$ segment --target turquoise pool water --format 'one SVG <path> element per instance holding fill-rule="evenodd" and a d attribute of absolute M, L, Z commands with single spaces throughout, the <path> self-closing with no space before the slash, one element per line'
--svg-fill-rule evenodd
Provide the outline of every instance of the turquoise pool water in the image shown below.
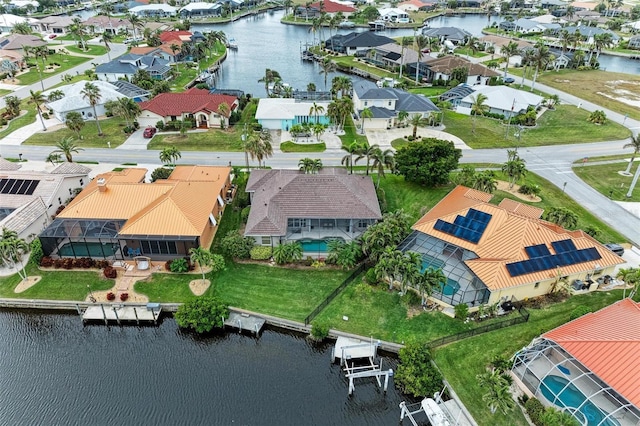
<path fill-rule="evenodd" d="M 327 240 L 301 240 L 300 243 L 303 249 L 303 252 L 309 252 L 326 253 L 328 252 L 327 245 Z M 340 239 L 338 240 L 345 241 Z"/>
<path fill-rule="evenodd" d="M 67 243 L 60 247 L 58 254 L 60 256 L 65 256 L 70 257 L 75 255 L 77 257 L 91 257 L 102 258 L 103 256 L 111 256 L 115 253 L 114 245 L 107 243 L 103 244 L 99 242 L 89 242 L 85 243 Z"/>
<path fill-rule="evenodd" d="M 443 295 L 450 296 L 451 296 L 457 293 L 460 288 L 460 286 L 458 282 L 453 280 L 449 278 L 447 278 L 447 284 L 443 286 L 441 286 L 441 291 L 440 291 Z"/>
<path fill-rule="evenodd" d="M 606 415 L 601 409 L 596 406 L 590 401 L 585 402 L 586 398 L 584 394 L 579 390 L 564 377 L 549 375 L 542 380 L 542 384 L 540 390 L 544 397 L 552 403 L 560 407 L 572 408 L 577 409 L 579 406 L 579 412 L 586 418 L 588 426 L 621 426 L 615 419 L 609 418 L 602 422 Z"/>
<path fill-rule="evenodd" d="M 423 255 L 422 256 L 422 265 L 421 272 L 423 272 L 428 268 L 430 267 L 434 269 L 441 269 L 445 266 L 445 262 L 437 258 L 425 254 Z"/>

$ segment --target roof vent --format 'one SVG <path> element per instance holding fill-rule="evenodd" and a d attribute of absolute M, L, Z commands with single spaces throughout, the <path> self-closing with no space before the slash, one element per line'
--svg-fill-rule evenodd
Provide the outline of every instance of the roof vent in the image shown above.
<path fill-rule="evenodd" d="M 106 181 L 106 179 L 104 178 L 100 178 L 98 179 L 97 180 L 97 185 L 100 192 L 105 192 L 107 188 Z"/>

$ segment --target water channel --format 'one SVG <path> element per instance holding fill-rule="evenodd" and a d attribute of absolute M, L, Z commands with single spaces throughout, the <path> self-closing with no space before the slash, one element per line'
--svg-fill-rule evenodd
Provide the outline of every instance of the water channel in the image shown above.
<path fill-rule="evenodd" d="M 339 367 L 330 363 L 330 345 L 314 346 L 298 335 L 267 330 L 258 338 L 231 333 L 203 339 L 180 331 L 172 319 L 165 319 L 158 327 L 107 327 L 103 325 L 83 326 L 78 315 L 29 311 L 0 310 L 0 425 L 145 425 L 397 425 L 399 418 L 398 405 L 404 398 L 392 385 L 385 396 L 371 380 L 357 381 L 354 397 L 347 397 L 347 382 Z M 384 367 L 396 368 L 395 360 L 384 358 Z"/>

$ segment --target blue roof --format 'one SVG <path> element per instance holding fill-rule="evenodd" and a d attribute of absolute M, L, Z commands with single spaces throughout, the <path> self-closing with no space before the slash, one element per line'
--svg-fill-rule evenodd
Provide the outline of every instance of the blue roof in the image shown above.
<path fill-rule="evenodd" d="M 147 55 L 125 54 L 107 63 L 101 64 L 96 67 L 96 73 L 132 74 L 134 74 L 139 70 L 143 70 L 152 73 L 156 73 L 163 74 L 169 71 L 169 61 L 162 58 Z M 133 64 L 137 62 L 141 65 Z"/>

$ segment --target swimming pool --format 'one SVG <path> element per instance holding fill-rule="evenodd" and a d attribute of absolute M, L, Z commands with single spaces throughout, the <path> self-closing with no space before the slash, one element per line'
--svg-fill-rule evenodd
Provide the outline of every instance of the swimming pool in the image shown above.
<path fill-rule="evenodd" d="M 460 288 L 460 286 L 458 282 L 453 280 L 449 278 L 447 278 L 447 283 L 443 287 L 441 283 L 441 288 L 440 293 L 447 296 L 451 296 L 457 293 Z"/>
<path fill-rule="evenodd" d="M 588 426 L 620 426 L 619 422 L 613 418 L 609 418 L 603 421 L 606 415 L 604 412 L 590 401 L 586 401 L 585 395 L 565 378 L 553 375 L 549 375 L 543 379 L 540 387 L 540 391 L 547 400 L 557 406 L 576 409 L 580 406 L 579 411 L 581 415 L 576 417 L 586 418 Z"/>
<path fill-rule="evenodd" d="M 441 269 L 445 266 L 445 262 L 437 258 L 424 254 L 422 256 L 422 263 L 421 272 L 424 272 L 428 267 L 435 269 Z"/>
<path fill-rule="evenodd" d="M 63 256 L 70 257 L 74 256 L 79 257 L 94 257 L 101 258 L 104 256 L 108 257 L 113 255 L 115 251 L 115 244 L 95 242 L 88 242 L 84 243 L 80 242 L 73 243 L 69 242 L 60 247 L 57 254 L 62 257 Z"/>
<path fill-rule="evenodd" d="M 327 245 L 327 240 L 302 240 L 298 242 L 302 245 L 303 252 L 309 252 L 326 253 L 328 252 Z M 336 240 L 345 241 L 339 238 L 333 238 L 330 240 Z"/>

